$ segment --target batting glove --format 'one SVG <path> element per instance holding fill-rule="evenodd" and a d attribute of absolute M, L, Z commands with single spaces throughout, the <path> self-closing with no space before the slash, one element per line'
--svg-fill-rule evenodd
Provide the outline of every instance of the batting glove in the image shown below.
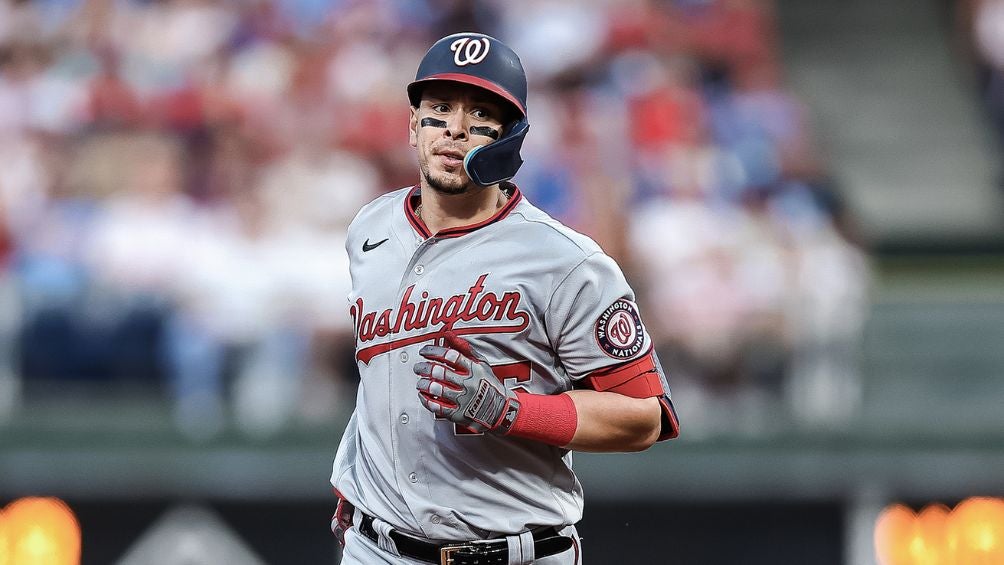
<path fill-rule="evenodd" d="M 415 363 L 413 370 L 420 377 L 416 385 L 420 400 L 424 407 L 433 413 L 476 432 L 491 432 L 505 435 L 509 431 L 520 409 L 520 403 L 515 393 L 507 388 L 496 376 L 487 362 L 473 351 L 469 342 L 449 332 L 445 338 L 446 346 L 426 345 L 418 353 L 427 360 Z"/>

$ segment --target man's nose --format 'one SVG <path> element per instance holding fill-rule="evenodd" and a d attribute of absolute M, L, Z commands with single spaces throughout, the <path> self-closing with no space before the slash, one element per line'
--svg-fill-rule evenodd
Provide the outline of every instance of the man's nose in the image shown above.
<path fill-rule="evenodd" d="M 446 121 L 447 123 L 445 135 L 454 139 L 464 139 L 468 136 L 467 127 L 467 122 L 465 112 L 457 111 L 452 113 L 448 116 Z"/>

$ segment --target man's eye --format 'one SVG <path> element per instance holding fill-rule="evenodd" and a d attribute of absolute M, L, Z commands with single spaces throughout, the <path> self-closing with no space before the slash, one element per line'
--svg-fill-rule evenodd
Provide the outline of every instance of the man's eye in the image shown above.
<path fill-rule="evenodd" d="M 490 114 L 486 110 L 480 109 L 475 109 L 472 113 L 475 117 L 479 119 L 484 120 L 490 119 Z"/>
<path fill-rule="evenodd" d="M 447 105 L 445 104 L 440 103 L 438 104 L 434 104 L 432 107 L 433 110 L 437 112 L 447 112 L 449 109 Z"/>

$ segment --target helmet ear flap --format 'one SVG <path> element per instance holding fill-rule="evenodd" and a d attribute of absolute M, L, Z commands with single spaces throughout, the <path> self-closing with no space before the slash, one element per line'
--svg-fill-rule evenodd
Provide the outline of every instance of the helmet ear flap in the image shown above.
<path fill-rule="evenodd" d="M 481 186 L 490 186 L 513 178 L 523 162 L 520 153 L 521 146 L 529 128 L 528 122 L 525 116 L 517 120 L 499 140 L 486 145 L 475 147 L 466 154 L 464 160 L 464 168 L 469 178 L 475 183 Z"/>

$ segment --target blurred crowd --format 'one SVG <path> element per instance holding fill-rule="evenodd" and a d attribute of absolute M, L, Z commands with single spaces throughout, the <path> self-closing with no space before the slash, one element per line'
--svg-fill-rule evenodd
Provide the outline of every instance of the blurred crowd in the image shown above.
<path fill-rule="evenodd" d="M 15 399 L 19 384 L 39 379 L 141 381 L 163 388 L 180 430 L 194 438 L 211 438 L 232 423 L 253 434 L 268 435 L 295 421 L 322 421 L 351 397 L 355 376 L 343 234 L 359 206 L 383 192 L 418 182 L 415 158 L 407 142 L 407 85 L 428 45 L 442 35 L 464 30 L 487 32 L 508 42 L 522 56 L 530 82 L 529 118 L 532 125 L 517 183 L 534 204 L 595 239 L 626 268 L 671 379 L 689 433 L 763 429 L 780 406 L 808 425 L 847 424 L 861 395 L 856 357 L 868 304 L 868 261 L 814 141 L 806 110 L 785 86 L 770 0 L 0 0 L 0 385 L 0 398 Z"/>
<path fill-rule="evenodd" d="M 1004 0 L 956 0 L 955 5 L 955 15 L 956 37 L 961 40 L 960 50 L 974 66 L 977 80 L 986 114 L 995 129 L 1000 147 L 1004 149 Z M 1001 188 L 1004 188 L 1004 178 L 1001 178 Z M 1004 167 L 1004 158 L 1000 164 Z"/>

